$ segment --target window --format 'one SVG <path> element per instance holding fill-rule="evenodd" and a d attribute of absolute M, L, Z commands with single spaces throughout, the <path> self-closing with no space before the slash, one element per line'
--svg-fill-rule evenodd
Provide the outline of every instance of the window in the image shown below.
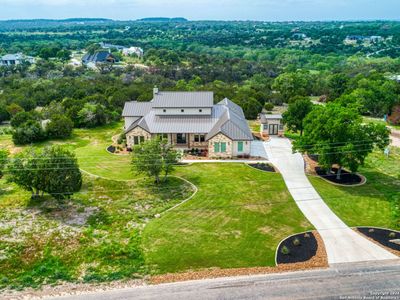
<path fill-rule="evenodd" d="M 220 151 L 220 143 L 215 142 L 214 145 L 214 151 L 215 153 L 219 153 Z"/>
<path fill-rule="evenodd" d="M 140 143 L 143 143 L 145 140 L 144 136 L 140 136 L 139 139 L 140 139 Z"/>
<path fill-rule="evenodd" d="M 159 134 L 157 135 L 160 140 L 168 140 L 168 134 Z"/>
<path fill-rule="evenodd" d="M 194 142 L 205 142 L 205 135 L 194 135 Z"/>
<path fill-rule="evenodd" d="M 202 109 L 199 109 L 200 114 L 202 111 Z"/>
<path fill-rule="evenodd" d="M 226 143 L 225 142 L 221 142 L 221 151 L 219 151 L 223 153 L 226 152 Z"/>
<path fill-rule="evenodd" d="M 136 145 L 140 144 L 139 143 L 139 137 L 138 136 L 134 136 L 133 138 L 134 140 L 133 144 Z"/>
<path fill-rule="evenodd" d="M 240 141 L 238 143 L 238 152 L 243 152 L 243 143 L 244 142 Z"/>
<path fill-rule="evenodd" d="M 284 128 L 284 127 L 281 123 L 279 126 L 279 130 L 283 130 Z"/>
<path fill-rule="evenodd" d="M 214 152 L 217 153 L 222 153 L 226 152 L 226 142 L 215 142 L 214 145 Z"/>
<path fill-rule="evenodd" d="M 263 130 L 268 130 L 268 124 L 263 124 Z"/>
<path fill-rule="evenodd" d="M 181 109 L 182 114 L 184 111 L 184 109 Z"/>

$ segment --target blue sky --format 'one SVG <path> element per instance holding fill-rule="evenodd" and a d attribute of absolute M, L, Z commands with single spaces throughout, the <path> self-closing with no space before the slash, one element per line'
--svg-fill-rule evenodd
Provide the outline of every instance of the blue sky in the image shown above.
<path fill-rule="evenodd" d="M 400 19 L 400 0 L 189 0 L 53 0 L 0 0 L 0 19 L 49 18 L 92 17 L 100 17 L 116 19 L 129 20 L 153 16 L 161 16 L 166 17 L 181 16 L 193 20 L 257 20 L 276 21 L 299 20 L 360 20 L 383 19 Z"/>

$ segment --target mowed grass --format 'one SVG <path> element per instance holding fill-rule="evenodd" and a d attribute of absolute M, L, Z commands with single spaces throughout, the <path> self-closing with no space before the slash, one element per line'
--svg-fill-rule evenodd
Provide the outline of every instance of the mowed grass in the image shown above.
<path fill-rule="evenodd" d="M 143 233 L 143 243 L 146 264 L 152 266 L 153 272 L 162 273 L 214 267 L 225 268 L 265 266 L 275 266 L 275 251 L 280 240 L 291 234 L 301 232 L 312 228 L 297 207 L 286 188 L 280 174 L 262 172 L 251 168 L 243 164 L 217 164 L 194 164 L 190 166 L 179 167 L 175 173 L 195 184 L 198 188 L 198 192 L 192 199 L 157 219 L 153 219 L 146 227 Z"/>
<path fill-rule="evenodd" d="M 374 226 L 399 229 L 400 227 L 400 149 L 392 147 L 390 157 L 386 157 L 380 152 L 375 152 L 367 158 L 365 166 L 361 167 L 359 172 L 367 178 L 367 184 L 357 187 L 341 187 L 335 186 L 319 178 L 313 177 L 309 177 L 312 183 L 325 201 L 338 216 L 349 226 Z"/>
<path fill-rule="evenodd" d="M 122 122 L 116 122 L 111 124 L 91 129 L 74 129 L 72 137 L 64 140 L 55 140 L 38 143 L 31 145 L 34 147 L 43 147 L 54 144 L 61 144 L 69 148 L 75 152 L 81 169 L 92 174 L 114 180 L 130 180 L 136 177 L 131 171 L 131 167 L 130 163 L 131 159 L 129 155 L 117 155 L 107 152 L 106 148 L 112 144 L 112 137 L 122 132 Z M 10 135 L 0 135 L 0 147 L 8 148 L 12 154 L 20 151 L 26 147 L 18 147 L 14 146 Z"/>

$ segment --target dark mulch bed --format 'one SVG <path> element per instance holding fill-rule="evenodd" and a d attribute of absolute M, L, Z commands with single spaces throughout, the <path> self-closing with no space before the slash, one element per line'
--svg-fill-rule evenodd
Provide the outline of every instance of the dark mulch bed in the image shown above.
<path fill-rule="evenodd" d="M 293 236 L 287 239 L 280 244 L 277 254 L 277 263 L 281 264 L 304 262 L 309 260 L 316 255 L 318 247 L 318 243 L 313 233 L 309 231 L 308 233 L 304 233 Z M 284 250 L 285 246 L 290 252 L 285 255 Z M 296 241 L 299 241 L 299 244 L 296 244 Z"/>
<path fill-rule="evenodd" d="M 392 240 L 400 239 L 400 233 L 393 231 L 385 229 L 370 227 L 372 228 L 366 227 L 357 227 L 357 230 L 368 237 L 374 240 L 382 245 L 394 250 L 399 251 L 400 251 L 400 245 L 393 242 L 389 242 Z"/>
<path fill-rule="evenodd" d="M 112 146 L 107 147 L 107 151 L 111 153 L 115 153 L 116 149 L 116 147 L 111 145 Z"/>
<path fill-rule="evenodd" d="M 266 163 L 251 163 L 253 164 L 248 164 L 249 166 L 263 171 L 270 172 L 276 172 L 275 168 L 272 166 Z"/>
<path fill-rule="evenodd" d="M 316 167 L 315 170 L 318 175 L 334 183 L 346 185 L 350 185 L 359 184 L 363 181 L 363 178 L 358 175 L 354 173 L 351 173 L 345 170 L 342 170 L 341 177 L 339 181 L 336 176 L 338 169 L 336 168 L 332 168 L 332 173 L 328 174 L 327 174 L 326 170 L 323 169 L 319 167 Z"/>

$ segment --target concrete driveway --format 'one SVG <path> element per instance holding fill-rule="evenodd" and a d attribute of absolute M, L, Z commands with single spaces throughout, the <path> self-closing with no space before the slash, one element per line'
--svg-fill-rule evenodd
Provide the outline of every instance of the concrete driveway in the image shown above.
<path fill-rule="evenodd" d="M 268 157 L 264 146 L 264 142 L 263 141 L 259 141 L 255 140 L 251 142 L 251 151 L 250 155 L 253 157 L 261 157 L 267 159 L 268 159 Z"/>
<path fill-rule="evenodd" d="M 308 220 L 313 224 L 320 234 L 325 244 L 327 252 L 329 264 L 354 262 L 393 259 L 398 257 L 365 238 L 348 227 L 342 220 L 337 217 L 325 203 L 306 177 L 304 170 L 304 161 L 300 153 L 293 154 L 291 148 L 291 144 L 289 140 L 285 138 L 272 138 L 269 142 L 265 142 L 264 145 L 269 159 L 280 171 L 290 192 L 300 209 Z"/>

